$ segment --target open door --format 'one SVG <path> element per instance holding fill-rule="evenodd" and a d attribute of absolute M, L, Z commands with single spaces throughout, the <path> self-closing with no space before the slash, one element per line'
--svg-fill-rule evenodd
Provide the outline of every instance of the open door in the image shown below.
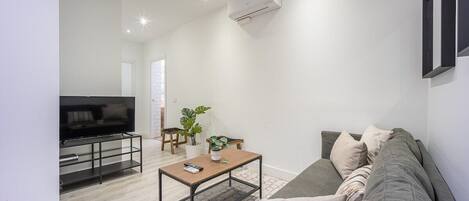
<path fill-rule="evenodd" d="M 159 60 L 151 64 L 151 137 L 161 137 L 161 130 L 164 128 L 165 124 L 166 99 L 165 65 L 165 60 Z"/>

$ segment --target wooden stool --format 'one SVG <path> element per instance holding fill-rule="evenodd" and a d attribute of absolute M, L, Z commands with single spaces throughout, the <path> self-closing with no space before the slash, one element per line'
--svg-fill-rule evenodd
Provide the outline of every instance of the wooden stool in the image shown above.
<path fill-rule="evenodd" d="M 179 136 L 178 132 L 182 130 L 178 128 L 169 128 L 167 129 L 163 129 L 162 132 L 162 138 L 161 143 L 162 141 L 161 150 L 164 151 L 164 145 L 167 143 L 169 143 L 171 148 L 171 153 L 173 154 L 175 153 L 174 148 L 179 148 L 177 147 L 181 144 L 186 144 L 187 142 L 187 136 L 183 137 L 185 138 L 184 141 L 180 142 L 179 141 Z M 166 135 L 169 135 L 170 140 L 166 140 Z M 174 137 L 173 139 L 173 135 L 176 135 L 175 139 Z"/>
<path fill-rule="evenodd" d="M 224 137 L 228 139 L 228 145 L 236 145 L 236 147 L 239 151 L 240 150 L 242 149 L 242 145 L 244 142 L 244 140 L 242 139 L 233 139 L 228 137 L 222 136 L 218 136 L 218 138 L 220 138 Z M 210 141 L 211 140 L 207 139 L 207 143 L 209 143 L 209 146 L 208 153 L 211 153 L 211 146 Z"/>

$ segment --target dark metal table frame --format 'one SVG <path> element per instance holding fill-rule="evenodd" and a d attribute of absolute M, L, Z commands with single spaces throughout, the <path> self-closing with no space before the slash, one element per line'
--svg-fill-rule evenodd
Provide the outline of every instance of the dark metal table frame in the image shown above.
<path fill-rule="evenodd" d="M 232 185 L 232 180 L 236 181 L 240 183 L 244 184 L 253 188 L 254 189 L 246 193 L 246 196 L 241 198 L 240 201 L 246 198 L 250 195 L 259 190 L 259 198 L 262 199 L 262 155 L 246 162 L 240 164 L 234 167 L 220 173 L 211 176 L 197 183 L 191 184 L 178 178 L 168 174 L 160 169 L 158 173 L 159 177 L 159 201 L 162 201 L 163 198 L 162 195 L 163 190 L 162 185 L 162 176 L 165 175 L 189 187 L 190 189 L 190 195 L 182 199 L 183 200 L 191 199 L 189 201 L 194 201 L 194 197 L 226 181 L 230 182 L 229 183 L 229 187 L 233 186 Z M 259 185 L 252 184 L 232 176 L 232 171 L 250 163 L 257 160 L 259 161 Z M 222 175 L 224 174 L 228 174 L 228 178 L 222 180 L 196 193 L 197 188 L 202 184 Z"/>
<path fill-rule="evenodd" d="M 80 155 L 89 155 L 90 159 L 79 161 L 63 162 L 58 164 L 60 168 L 86 163 L 90 163 L 92 168 L 72 172 L 64 175 L 60 175 L 60 183 L 66 185 L 75 183 L 96 178 L 98 178 L 100 185 L 103 181 L 103 176 L 120 171 L 139 167 L 142 174 L 143 170 L 143 158 L 142 136 L 137 134 L 125 133 L 120 134 L 117 134 L 105 136 L 100 136 L 77 139 L 73 139 L 64 141 L 60 144 L 60 149 L 72 148 L 75 147 L 90 146 L 91 152 L 89 153 L 83 153 Z M 123 147 L 116 148 L 105 150 L 102 147 L 104 143 L 119 141 L 123 141 L 125 140 L 129 140 L 129 151 L 123 151 Z M 103 159 L 118 157 L 126 155 L 131 156 L 127 164 L 123 161 L 122 161 L 108 165 L 103 165 Z M 117 151 L 120 150 L 120 153 L 112 154 L 103 157 L 103 153 L 113 151 Z M 139 147 L 137 148 L 133 146 L 134 139 L 138 139 Z M 139 161 L 134 161 L 134 154 L 139 153 Z M 73 178 L 73 182 L 69 182 L 64 178 Z M 95 152 L 95 145 L 98 145 L 98 152 Z M 120 164 L 126 164 L 122 166 L 114 166 Z M 96 162 L 100 165 L 96 167 L 95 162 Z M 98 157 L 94 156 L 98 154 Z"/>

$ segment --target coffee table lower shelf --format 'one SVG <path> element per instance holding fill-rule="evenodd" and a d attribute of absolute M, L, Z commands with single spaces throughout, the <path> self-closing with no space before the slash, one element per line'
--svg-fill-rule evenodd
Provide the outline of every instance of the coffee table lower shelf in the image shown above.
<path fill-rule="evenodd" d="M 240 201 L 250 197 L 251 196 L 255 201 L 255 197 L 251 195 L 261 188 L 258 186 L 250 183 L 231 176 L 231 182 L 229 177 L 208 187 L 200 191 L 195 193 L 193 200 L 202 201 Z M 191 196 L 187 196 L 179 201 L 191 201 Z"/>

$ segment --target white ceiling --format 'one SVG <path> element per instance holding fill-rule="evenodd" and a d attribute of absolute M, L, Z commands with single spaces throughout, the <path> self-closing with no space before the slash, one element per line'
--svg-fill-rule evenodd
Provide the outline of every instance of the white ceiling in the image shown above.
<path fill-rule="evenodd" d="M 226 0 L 122 0 L 122 34 L 125 39 L 138 42 L 144 42 L 158 37 L 177 28 L 177 27 L 194 19 L 221 8 L 226 5 Z M 148 25 L 144 27 L 137 22 L 140 16 L 146 17 L 150 22 Z M 125 33 L 128 28 L 132 33 Z"/>

